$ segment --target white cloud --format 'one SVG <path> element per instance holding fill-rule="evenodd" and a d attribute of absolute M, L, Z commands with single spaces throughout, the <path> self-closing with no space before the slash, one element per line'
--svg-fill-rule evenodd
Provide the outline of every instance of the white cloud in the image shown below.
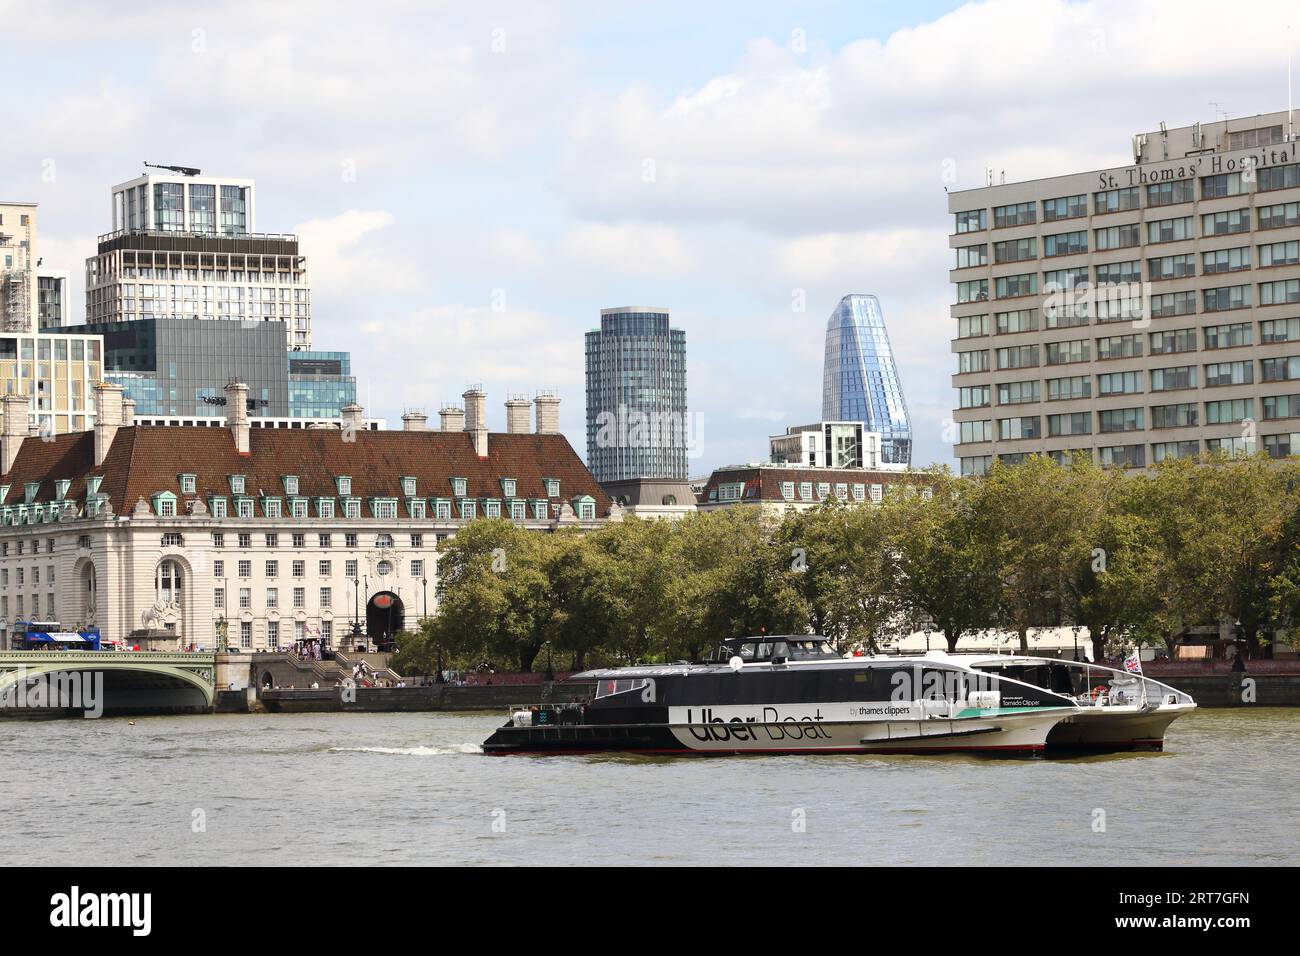
<path fill-rule="evenodd" d="M 613 272 L 661 277 L 681 275 L 692 268 L 692 255 L 676 229 L 661 225 L 587 223 L 569 230 L 560 243 L 562 253 L 579 263 Z"/>

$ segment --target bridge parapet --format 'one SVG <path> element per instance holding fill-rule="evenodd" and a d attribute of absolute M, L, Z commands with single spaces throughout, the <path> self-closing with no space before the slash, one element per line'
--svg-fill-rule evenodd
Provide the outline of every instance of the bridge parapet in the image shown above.
<path fill-rule="evenodd" d="M 123 698 L 144 701 L 176 698 L 175 688 L 188 688 L 199 693 L 207 709 L 211 709 L 215 695 L 216 657 L 214 653 L 103 651 L 29 651 L 0 651 L 0 696 L 17 683 L 50 674 L 76 672 L 100 672 L 106 675 L 118 675 L 111 686 L 124 687 Z M 143 682 L 149 687 L 131 686 L 132 679 L 137 685 Z"/>

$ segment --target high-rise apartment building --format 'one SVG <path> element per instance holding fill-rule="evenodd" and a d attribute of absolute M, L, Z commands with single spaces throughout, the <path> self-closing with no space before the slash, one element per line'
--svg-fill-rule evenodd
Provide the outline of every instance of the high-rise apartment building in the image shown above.
<path fill-rule="evenodd" d="M 289 349 L 311 349 L 311 301 L 306 260 L 294 235 L 257 233 L 255 191 L 253 180 L 201 176 L 195 170 L 144 175 L 113 187 L 112 231 L 99 237 L 97 254 L 86 260 L 86 322 L 93 323 L 133 321 L 150 318 L 207 319 L 284 322 Z"/>
<path fill-rule="evenodd" d="M 881 435 L 881 463 L 906 466 L 911 464 L 912 440 L 910 421 L 891 345 L 878 299 L 873 295 L 850 294 L 842 298 L 828 321 L 826 333 L 822 416 L 825 421 L 862 422 L 866 430 Z"/>
<path fill-rule="evenodd" d="M 38 303 L 37 268 L 37 203 L 0 202 L 0 332 L 30 332 L 36 329 L 35 318 Z"/>
<path fill-rule="evenodd" d="M 54 334 L 43 331 L 66 305 L 66 274 L 43 268 L 38 245 L 38 208 L 36 203 L 0 202 L 0 394 L 20 395 L 28 400 L 28 429 L 45 436 L 90 428 L 94 422 L 93 386 L 102 379 L 102 337 L 91 334 Z"/>
<path fill-rule="evenodd" d="M 1032 452 L 1063 458 L 1080 451 L 1107 465 L 1142 467 L 1170 458 L 1217 452 L 1240 454 L 1262 450 L 1277 458 L 1300 452 L 1300 157 L 1290 116 L 1284 112 L 1155 131 L 1134 137 L 1132 163 L 1111 168 L 951 192 L 955 339 L 955 453 L 965 474 L 982 473 L 995 458 L 1014 461 Z"/>
<path fill-rule="evenodd" d="M 587 464 L 600 483 L 640 478 L 687 479 L 688 450 L 692 441 L 687 411 L 685 332 L 671 327 L 668 309 L 634 306 L 601 310 L 601 328 L 586 333 Z"/>

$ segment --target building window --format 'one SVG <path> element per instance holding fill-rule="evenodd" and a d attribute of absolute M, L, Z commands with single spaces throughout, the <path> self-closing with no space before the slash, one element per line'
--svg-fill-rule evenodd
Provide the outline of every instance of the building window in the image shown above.
<path fill-rule="evenodd" d="M 278 533 L 267 533 L 265 536 L 265 546 L 268 548 L 274 548 L 278 547 Z"/>
<path fill-rule="evenodd" d="M 214 589 L 214 602 L 213 607 L 216 609 L 224 609 L 225 605 L 225 589 L 222 587 L 218 587 Z"/>
<path fill-rule="evenodd" d="M 300 549 L 305 547 L 305 535 L 302 533 L 292 533 L 292 546 L 296 549 Z"/>
<path fill-rule="evenodd" d="M 356 559 L 345 560 L 345 577 L 352 578 L 356 578 L 358 571 L 358 563 Z"/>
<path fill-rule="evenodd" d="M 413 497 L 416 493 L 416 479 L 413 477 L 404 477 L 401 479 L 402 493 L 404 497 Z"/>
<path fill-rule="evenodd" d="M 269 649 L 276 650 L 279 648 L 279 621 L 273 620 L 267 622 L 267 644 Z"/>
<path fill-rule="evenodd" d="M 268 608 L 278 608 L 278 588 L 275 587 L 271 587 L 266 589 L 266 599 L 265 606 Z"/>
<path fill-rule="evenodd" d="M 345 504 L 345 517 L 349 519 L 355 519 L 360 518 L 360 501 L 355 499 L 349 499 Z"/>
<path fill-rule="evenodd" d="M 240 646 L 244 649 L 250 649 L 252 646 L 252 626 L 250 621 L 240 621 Z"/>
<path fill-rule="evenodd" d="M 330 587 L 321 587 L 319 590 L 319 604 L 321 608 L 330 608 L 332 605 L 332 591 Z"/>
<path fill-rule="evenodd" d="M 328 560 L 320 560 L 318 566 L 318 576 L 327 577 L 331 576 L 332 570 L 332 563 Z"/>
<path fill-rule="evenodd" d="M 291 564 L 291 573 L 293 577 L 305 577 L 305 561 L 301 560 L 294 560 Z"/>
<path fill-rule="evenodd" d="M 196 475 L 184 474 L 180 476 L 180 486 L 182 494 L 195 494 Z"/>
<path fill-rule="evenodd" d="M 243 495 L 245 492 L 245 477 L 241 475 L 232 475 L 230 478 L 231 491 L 232 495 Z"/>
<path fill-rule="evenodd" d="M 321 548 L 329 548 L 332 544 L 332 535 L 328 533 L 322 533 L 318 535 L 318 546 Z"/>
<path fill-rule="evenodd" d="M 460 498 L 465 496 L 467 483 L 465 478 L 453 478 L 452 481 L 453 496 Z"/>
<path fill-rule="evenodd" d="M 345 533 L 345 547 L 349 549 L 356 549 L 358 542 L 358 537 L 356 533 Z"/>
<path fill-rule="evenodd" d="M 293 604 L 294 608 L 305 608 L 305 588 L 301 587 L 295 587 L 293 590 Z"/>
<path fill-rule="evenodd" d="M 245 578 L 251 577 L 251 560 L 239 560 L 237 566 L 238 577 Z"/>
<path fill-rule="evenodd" d="M 254 502 L 250 499 L 246 498 L 242 498 L 237 501 L 238 517 L 243 518 L 250 518 L 254 517 Z"/>
<path fill-rule="evenodd" d="M 286 496 L 297 496 L 299 493 L 299 480 L 297 476 L 284 476 L 284 486 Z"/>
<path fill-rule="evenodd" d="M 340 476 L 336 478 L 337 489 L 339 497 L 349 497 L 352 493 L 351 478 L 346 476 Z"/>
<path fill-rule="evenodd" d="M 388 533 L 381 533 L 376 536 L 376 547 L 387 548 L 392 548 L 394 544 L 392 535 Z"/>
<path fill-rule="evenodd" d="M 182 595 L 183 579 L 182 567 L 178 561 L 171 559 L 160 562 L 156 576 L 156 590 L 157 600 L 163 604 L 180 604 Z"/>
<path fill-rule="evenodd" d="M 526 519 L 526 503 L 522 500 L 517 499 L 510 502 L 510 516 L 512 521 L 521 521 Z"/>
<path fill-rule="evenodd" d="M 183 547 L 183 537 L 180 533 L 172 532 L 162 534 L 162 547 Z"/>
<path fill-rule="evenodd" d="M 548 498 L 559 497 L 560 493 L 560 481 L 557 479 L 545 479 L 545 483 L 546 493 Z"/>
<path fill-rule="evenodd" d="M 265 563 L 265 576 L 268 577 L 273 578 L 278 576 L 278 560 L 267 560 Z"/>
<path fill-rule="evenodd" d="M 317 498 L 317 512 L 319 517 L 326 518 L 333 518 L 335 514 L 335 501 L 330 498 Z"/>
<path fill-rule="evenodd" d="M 412 533 L 410 536 L 410 546 L 413 548 L 421 548 L 423 545 L 423 537 L 422 533 Z"/>

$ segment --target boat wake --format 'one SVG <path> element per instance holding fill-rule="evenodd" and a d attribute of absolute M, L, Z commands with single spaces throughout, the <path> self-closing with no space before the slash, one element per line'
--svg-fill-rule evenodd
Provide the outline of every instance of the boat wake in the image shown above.
<path fill-rule="evenodd" d="M 343 753 L 368 753 L 386 755 L 415 756 L 438 756 L 458 754 L 480 754 L 484 751 L 481 746 L 476 744 L 463 743 L 445 747 L 423 746 L 402 748 L 384 747 L 335 747 L 329 748 L 329 752 Z"/>

